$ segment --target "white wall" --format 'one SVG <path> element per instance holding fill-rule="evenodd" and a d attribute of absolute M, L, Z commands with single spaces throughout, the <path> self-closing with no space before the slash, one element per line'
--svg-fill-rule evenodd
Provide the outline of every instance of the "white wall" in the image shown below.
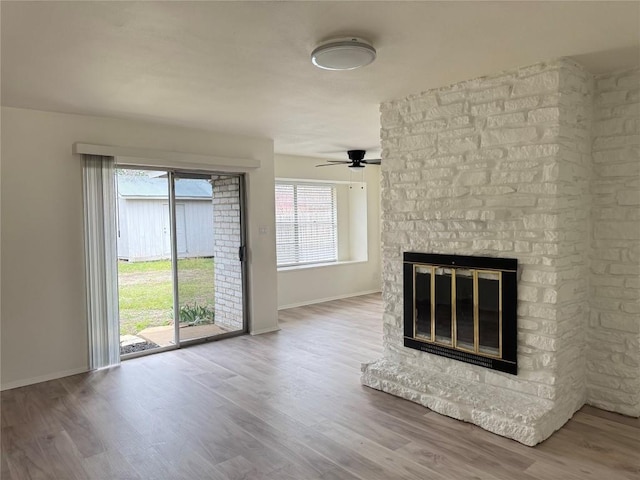
<path fill-rule="evenodd" d="M 284 308 L 379 291 L 381 283 L 380 248 L 380 166 L 368 166 L 363 170 L 367 196 L 367 224 L 368 236 L 367 247 L 368 259 L 362 262 L 346 263 L 325 266 L 283 270 L 278 272 L 278 308 Z M 315 168 L 315 165 L 324 163 L 324 159 L 281 155 L 275 155 L 275 178 L 302 179 L 336 181 L 350 181 L 350 170 L 345 166 Z M 360 173 L 352 175 L 352 181 L 360 182 Z M 352 231 L 351 233 L 357 237 L 357 232 Z"/>
<path fill-rule="evenodd" d="M 260 160 L 261 167 L 247 173 L 249 293 L 250 331 L 256 333 L 277 329 L 275 233 L 274 228 L 274 190 L 273 145 L 271 140 L 218 134 L 206 131 L 180 128 L 140 122 L 2 107 L 1 250 L 1 314 L 2 318 L 1 357 L 2 388 L 9 388 L 83 371 L 88 368 L 88 352 L 85 302 L 81 157 L 72 153 L 72 143 L 78 142 Z M 266 233 L 259 234 L 261 225 L 266 227 Z M 180 158 L 176 158 L 175 166 L 181 165 Z"/>

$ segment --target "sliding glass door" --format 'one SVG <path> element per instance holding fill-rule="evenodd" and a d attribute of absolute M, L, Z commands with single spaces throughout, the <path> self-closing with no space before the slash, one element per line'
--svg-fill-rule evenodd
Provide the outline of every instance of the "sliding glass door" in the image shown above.
<path fill-rule="evenodd" d="M 185 247 L 177 252 L 177 285 L 179 329 L 179 341 L 183 343 L 199 339 L 220 337 L 244 331 L 243 278 L 242 254 L 244 239 L 241 221 L 242 202 L 241 177 L 230 175 L 199 175 L 179 173 L 175 176 L 176 198 L 195 200 L 184 206 L 186 218 L 191 219 L 185 226 Z M 176 237 L 181 238 L 176 223 Z"/>
<path fill-rule="evenodd" d="M 244 292 L 243 176 L 239 175 L 222 175 L 169 171 L 118 169 L 117 177 L 119 285 L 121 356 L 136 356 L 149 351 L 176 348 L 187 343 L 231 336 L 246 331 Z"/>

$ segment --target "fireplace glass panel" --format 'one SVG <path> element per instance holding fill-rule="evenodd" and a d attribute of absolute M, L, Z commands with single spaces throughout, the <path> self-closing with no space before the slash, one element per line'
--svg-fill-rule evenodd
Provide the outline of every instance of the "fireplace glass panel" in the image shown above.
<path fill-rule="evenodd" d="M 452 269 L 437 267 L 435 271 L 435 330 L 436 342 L 448 345 L 452 345 Z"/>
<path fill-rule="evenodd" d="M 518 263 L 516 259 L 492 257 L 407 252 L 403 253 L 404 347 L 512 374 L 517 374 L 517 287 Z"/>
<path fill-rule="evenodd" d="M 474 327 L 474 289 L 473 272 L 470 270 L 456 269 L 455 276 L 456 293 L 455 298 L 456 308 L 455 312 L 456 324 L 456 347 L 467 350 L 474 351 L 475 346 L 474 337 L 475 328 Z"/>
<path fill-rule="evenodd" d="M 498 356 L 501 354 L 500 349 L 501 309 L 500 305 L 501 299 L 500 300 L 501 277 L 499 272 L 478 272 L 478 292 L 479 324 L 479 352 L 486 354 Z"/>
<path fill-rule="evenodd" d="M 416 265 L 414 270 L 415 280 L 415 335 L 431 341 L 431 289 L 432 267 Z"/>

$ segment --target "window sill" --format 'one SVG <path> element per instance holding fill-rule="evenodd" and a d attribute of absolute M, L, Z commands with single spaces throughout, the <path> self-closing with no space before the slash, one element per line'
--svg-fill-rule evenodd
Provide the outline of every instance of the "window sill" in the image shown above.
<path fill-rule="evenodd" d="M 355 264 L 359 264 L 368 262 L 368 260 L 353 260 L 349 261 L 340 261 L 327 263 L 323 263 L 302 265 L 298 265 L 282 267 L 278 267 L 277 270 L 279 272 L 283 272 L 303 270 L 310 269 L 322 268 Z"/>

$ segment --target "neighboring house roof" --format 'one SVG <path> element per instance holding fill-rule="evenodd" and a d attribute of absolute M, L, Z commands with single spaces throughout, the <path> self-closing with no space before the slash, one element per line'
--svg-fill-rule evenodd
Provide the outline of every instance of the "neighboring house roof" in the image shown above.
<path fill-rule="evenodd" d="M 152 178 L 144 176 L 117 175 L 118 191 L 119 197 L 149 197 L 160 198 L 168 196 L 168 183 L 166 178 Z M 180 179 L 176 184 L 176 198 L 211 198 L 212 194 L 212 188 L 207 180 L 197 179 Z"/>

